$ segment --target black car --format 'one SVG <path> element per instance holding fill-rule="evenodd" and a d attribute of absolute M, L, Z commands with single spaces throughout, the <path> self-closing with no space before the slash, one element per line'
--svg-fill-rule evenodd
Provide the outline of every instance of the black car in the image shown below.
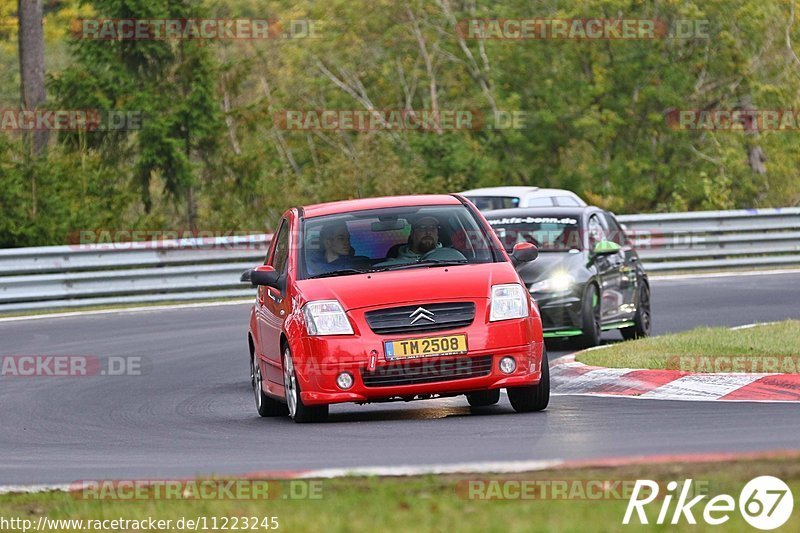
<path fill-rule="evenodd" d="M 584 207 L 520 208 L 490 211 L 483 214 L 509 252 L 516 243 L 527 242 L 535 244 L 541 252 L 537 261 L 519 266 L 519 272 L 541 310 L 545 338 L 579 337 L 583 346 L 594 346 L 599 344 L 602 331 L 618 329 L 626 340 L 647 336 L 651 329 L 650 289 L 647 275 L 632 245 L 614 215 L 597 207 Z"/>

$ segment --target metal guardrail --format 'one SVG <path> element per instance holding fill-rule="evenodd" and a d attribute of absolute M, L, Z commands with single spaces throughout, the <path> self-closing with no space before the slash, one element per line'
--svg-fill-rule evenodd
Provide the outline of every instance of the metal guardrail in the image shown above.
<path fill-rule="evenodd" d="M 0 250 L 0 312 L 66 308 L 82 306 L 226 298 L 245 298 L 254 296 L 255 290 L 240 283 L 239 278 L 243 271 L 263 261 L 272 236 L 268 234 L 150 241 L 131 243 L 105 243 Z"/>
<path fill-rule="evenodd" d="M 618 217 L 630 236 L 646 269 L 652 272 L 706 270 L 717 270 L 800 265 L 800 208 L 776 208 L 727 211 L 712 211 L 681 213 L 625 215 Z"/>
<path fill-rule="evenodd" d="M 238 280 L 242 271 L 263 261 L 271 235 L 256 235 L 147 242 L 25 248 L 0 250 L 0 313 L 44 309 L 70 308 L 79 306 L 227 298 L 246 298 L 254 296 L 254 289 L 242 285 Z M 645 268 L 652 272 L 736 269 L 800 265 L 800 208 L 629 215 L 618 216 L 637 249 Z"/>

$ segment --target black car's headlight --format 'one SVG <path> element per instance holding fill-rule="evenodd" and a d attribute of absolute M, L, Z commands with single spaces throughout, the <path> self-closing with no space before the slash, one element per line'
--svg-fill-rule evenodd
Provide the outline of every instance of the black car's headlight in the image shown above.
<path fill-rule="evenodd" d="M 572 275 L 566 272 L 559 272 L 546 279 L 532 284 L 530 288 L 530 292 L 562 292 L 570 290 L 575 285 L 575 280 Z"/>

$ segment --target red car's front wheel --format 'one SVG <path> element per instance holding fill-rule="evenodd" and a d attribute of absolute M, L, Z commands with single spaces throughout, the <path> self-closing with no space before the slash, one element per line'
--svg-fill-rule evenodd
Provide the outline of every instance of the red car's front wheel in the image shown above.
<path fill-rule="evenodd" d="M 549 364 L 547 352 L 543 350 L 541 366 L 541 379 L 537 385 L 521 387 L 509 388 L 507 390 L 510 402 L 516 412 L 528 412 L 544 410 L 549 405 L 550 391 Z"/>
<path fill-rule="evenodd" d="M 313 406 L 307 406 L 303 404 L 300 392 L 300 388 L 291 352 L 287 345 L 284 350 L 283 359 L 283 372 L 285 392 L 288 407 L 289 415 L 296 423 L 319 422 L 323 422 L 327 419 L 329 412 L 329 405 Z"/>

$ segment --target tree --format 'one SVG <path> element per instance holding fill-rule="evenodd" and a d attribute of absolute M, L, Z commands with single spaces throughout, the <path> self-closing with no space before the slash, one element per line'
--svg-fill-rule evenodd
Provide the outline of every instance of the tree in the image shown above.
<path fill-rule="evenodd" d="M 196 178 L 208 173 L 204 171 L 217 148 L 219 133 L 222 129 L 221 107 L 215 96 L 217 62 L 208 42 L 159 39 L 133 41 L 81 39 L 73 43 L 74 64 L 53 80 L 53 88 L 64 107 L 108 111 L 133 111 L 142 115 L 141 127 L 135 131 L 93 132 L 90 140 L 73 134 L 64 136 L 75 148 L 85 141 L 91 148 L 104 149 L 110 163 L 124 154 L 133 160 L 133 180 L 138 186 L 146 214 L 152 210 L 151 184 L 155 178 L 162 181 L 165 192 L 175 200 L 185 204 L 185 221 L 193 229 L 197 224 L 197 186 L 203 184 Z M 185 0 L 86 0 L 100 19 L 192 19 L 208 16 L 204 7 Z"/>
<path fill-rule="evenodd" d="M 42 0 L 18 0 L 18 9 L 19 31 L 18 33 L 21 82 L 21 101 L 23 109 L 30 110 L 39 109 L 46 101 L 44 50 L 43 11 Z M 45 130 L 37 130 L 32 133 L 32 152 L 35 157 L 42 155 L 47 143 L 49 133 Z M 32 201 L 32 216 L 36 217 L 36 175 L 30 175 Z"/>

